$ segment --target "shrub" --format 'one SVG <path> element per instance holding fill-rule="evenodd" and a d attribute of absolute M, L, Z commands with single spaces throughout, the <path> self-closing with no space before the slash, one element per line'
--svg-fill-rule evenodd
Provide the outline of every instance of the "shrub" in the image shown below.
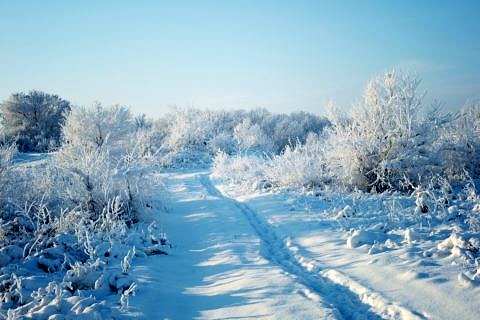
<path fill-rule="evenodd" d="M 440 165 L 437 159 L 437 150 L 433 147 L 439 132 L 438 127 L 443 123 L 438 123 L 440 110 L 435 109 L 426 116 L 422 114 L 423 108 L 422 99 L 424 95 L 417 93 L 420 82 L 416 77 L 397 72 L 388 72 L 382 77 L 376 77 L 367 85 L 364 101 L 352 110 L 347 118 L 340 121 L 332 119 L 333 129 L 328 138 L 328 146 L 326 152 L 326 158 L 328 169 L 337 182 L 349 188 L 356 188 L 367 191 L 372 190 L 380 192 L 390 189 L 400 190 L 406 188 L 404 181 L 415 184 L 422 178 L 426 179 L 440 170 Z"/>
<path fill-rule="evenodd" d="M 439 143 L 443 144 L 442 155 L 443 165 L 445 172 L 449 175 L 451 179 L 461 179 L 465 178 L 465 171 L 468 172 L 469 176 L 475 179 L 480 177 L 480 101 L 469 101 L 454 118 L 449 125 L 442 132 Z"/>
<path fill-rule="evenodd" d="M 270 154 L 273 150 L 273 141 L 269 138 L 258 124 L 252 123 L 250 119 L 246 118 L 234 128 L 234 136 L 239 152 L 244 152 L 265 153 Z"/>
<path fill-rule="evenodd" d="M 228 155 L 223 152 L 218 152 L 213 161 L 212 172 L 214 178 L 236 184 L 240 185 L 249 191 L 260 189 L 266 187 L 265 172 L 264 173 L 265 165 L 267 160 L 256 155 Z"/>
<path fill-rule="evenodd" d="M 326 167 L 324 147 L 325 147 L 324 139 L 312 134 L 307 139 L 305 144 L 301 144 L 299 140 L 295 147 L 287 146 L 282 154 L 273 156 L 265 167 L 265 177 L 272 185 L 282 188 L 302 188 L 323 187 L 330 182 L 327 174 Z"/>
<path fill-rule="evenodd" d="M 62 135 L 64 143 L 77 146 L 85 146 L 86 148 L 95 149 L 107 146 L 111 149 L 112 153 L 119 152 L 130 142 L 131 135 L 135 130 L 135 121 L 129 109 L 118 105 L 106 108 L 98 103 L 91 107 L 79 107 L 73 108 L 62 128 Z"/>
<path fill-rule="evenodd" d="M 16 148 L 14 144 L 0 144 L 0 205 L 0 218 L 3 219 L 7 212 L 7 207 L 12 207 L 9 199 L 11 195 L 11 192 L 15 189 L 13 185 L 16 178 L 13 169 L 13 165 L 12 161 L 14 156 L 16 152 Z"/>
<path fill-rule="evenodd" d="M 71 113 L 63 128 L 68 141 L 44 161 L 30 164 L 13 165 L 11 159 L 15 148 L 7 145 L 0 146 L 0 250 L 0 317 L 38 317 L 45 316 L 43 309 L 48 307 L 52 317 L 75 315 L 91 318 L 89 312 L 97 303 L 96 298 L 104 299 L 107 295 L 120 294 L 123 307 L 128 307 L 128 296 L 133 293 L 135 286 L 132 277 L 126 273 L 134 255 L 157 254 L 166 243 L 165 234 L 155 235 L 153 229 L 144 230 L 145 223 L 133 224 L 139 220 L 139 213 L 146 211 L 149 194 L 155 189 L 152 185 L 157 182 L 147 177 L 151 154 L 144 146 L 149 130 L 148 126 L 135 126 L 129 111 L 124 108 L 95 106 L 94 109 L 80 108 Z M 22 279 L 48 279 L 52 281 L 44 290 L 45 282 L 38 281 L 26 288 L 21 285 Z M 76 302 L 84 295 L 90 296 L 82 309 Z M 106 318 L 119 318 L 107 313 L 101 313 Z M 127 253 L 127 258 L 120 260 Z"/>
<path fill-rule="evenodd" d="M 151 130 L 146 126 L 139 127 L 135 125 L 134 118 L 127 108 L 117 106 L 105 108 L 98 104 L 91 108 L 76 108 L 72 110 L 63 128 L 63 136 L 66 142 L 53 157 L 52 164 L 57 171 L 55 174 L 61 176 L 62 185 L 56 185 L 52 192 L 63 192 L 59 197 L 75 206 L 79 206 L 97 218 L 114 198 L 119 203 L 121 208 L 119 212 L 127 222 L 137 221 L 135 214 L 139 206 L 143 201 L 139 189 L 141 185 L 148 184 L 150 180 L 144 179 L 145 171 L 152 163 L 153 150 L 151 138 Z"/>

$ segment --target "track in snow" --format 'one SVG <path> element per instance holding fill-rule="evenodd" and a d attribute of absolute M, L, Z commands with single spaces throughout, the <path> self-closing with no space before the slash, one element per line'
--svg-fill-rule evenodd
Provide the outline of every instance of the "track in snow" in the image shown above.
<path fill-rule="evenodd" d="M 376 292 L 363 286 L 355 281 L 335 270 L 322 270 L 315 261 L 302 256 L 295 247 L 291 246 L 289 240 L 285 241 L 277 237 L 271 226 L 258 217 L 257 213 L 245 204 L 223 195 L 211 182 L 208 175 L 201 175 L 200 179 L 202 184 L 212 196 L 234 204 L 244 215 L 261 240 L 262 244 L 263 256 L 282 268 L 286 272 L 296 278 L 298 282 L 305 286 L 323 298 L 325 302 L 338 311 L 340 316 L 346 319 L 424 319 L 424 316 L 397 304 L 389 301 Z"/>
<path fill-rule="evenodd" d="M 226 201 L 223 197 L 213 196 L 203 183 L 201 177 L 206 172 L 173 172 L 162 175 L 162 179 L 171 193 L 169 211 L 153 216 L 166 229 L 170 240 L 174 247 L 168 256 L 153 256 L 146 259 L 137 259 L 131 274 L 138 279 L 139 289 L 130 302 L 148 319 L 303 319 L 307 320 L 328 319 L 343 319 L 339 312 L 320 296 L 298 281 L 296 277 L 284 271 L 282 267 L 264 257 L 262 241 L 244 215 L 231 201 Z"/>
<path fill-rule="evenodd" d="M 233 204 L 243 213 L 261 240 L 263 244 L 262 248 L 264 257 L 269 260 L 280 266 L 283 270 L 292 275 L 302 284 L 325 299 L 325 302 L 329 304 L 339 312 L 341 316 L 347 319 L 378 319 L 382 317 L 370 311 L 370 307 L 361 302 L 358 297 L 339 285 L 332 283 L 327 283 L 325 279 L 309 272 L 305 270 L 286 247 L 283 241 L 277 238 L 270 228 L 260 221 L 257 217 L 255 212 L 250 209 L 247 205 L 224 196 L 212 185 L 207 175 L 202 175 L 200 180 L 211 195 Z"/>

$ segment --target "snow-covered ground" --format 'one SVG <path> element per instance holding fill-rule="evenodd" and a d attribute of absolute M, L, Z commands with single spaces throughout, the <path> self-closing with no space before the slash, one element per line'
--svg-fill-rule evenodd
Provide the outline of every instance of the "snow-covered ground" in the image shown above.
<path fill-rule="evenodd" d="M 130 301 L 131 305 L 144 312 L 145 317 L 149 319 L 191 319 L 196 318 L 213 319 L 274 318 L 324 319 L 337 318 L 339 314 L 330 297 L 322 296 L 316 289 L 317 285 L 302 273 L 293 272 L 281 262 L 282 257 L 276 255 L 275 249 L 261 239 L 244 214 L 234 203 L 217 193 L 210 184 L 206 172 L 170 173 L 163 177 L 172 196 L 170 212 L 160 217 L 161 223 L 168 231 L 169 239 L 174 246 L 168 256 L 158 256 L 135 261 L 133 276 L 138 279 L 139 287 L 136 294 Z M 373 315 L 358 301 L 358 313 L 367 316 Z"/>
<path fill-rule="evenodd" d="M 373 246 L 363 239 L 380 238 L 373 227 L 362 233 L 350 234 L 340 230 L 338 221 L 327 217 L 326 210 L 331 204 L 306 203 L 305 198 L 293 193 L 257 193 L 242 195 L 235 187 L 212 182 L 207 171 L 174 171 L 161 175 L 172 195 L 169 213 L 159 215 L 161 225 L 167 230 L 173 247 L 168 256 L 157 256 L 137 260 L 133 273 L 139 284 L 136 296 L 131 298 L 131 304 L 149 319 L 229 319 L 252 318 L 289 319 L 478 319 L 480 290 L 476 284 L 466 280 L 462 283 L 457 277 L 461 268 L 450 254 L 436 256 L 428 243 L 417 241 L 413 231 L 397 235 L 383 233 L 382 246 L 377 240 Z M 384 243 L 392 243 L 389 249 Z"/>
<path fill-rule="evenodd" d="M 399 221 L 388 229 L 388 223 L 379 223 L 369 227 L 374 214 L 356 219 L 354 209 L 338 199 L 315 197 L 307 197 L 293 192 L 241 194 L 236 186 L 218 183 L 218 187 L 224 195 L 232 197 L 238 207 L 242 208 L 251 223 L 258 230 L 262 238 L 276 239 L 278 255 L 285 255 L 294 260 L 308 273 L 340 285 L 356 296 L 364 303 L 370 306 L 371 310 L 386 318 L 467 319 L 478 319 L 479 311 L 480 288 L 477 280 L 473 281 L 465 275 L 467 267 L 462 263 L 465 254 L 469 254 L 467 247 L 469 242 L 464 240 L 453 231 L 454 223 L 448 226 L 427 226 L 419 231 L 404 226 L 410 224 L 407 220 Z M 351 226 L 355 231 L 346 232 Z"/>
<path fill-rule="evenodd" d="M 83 283 L 91 278 L 96 279 L 94 288 L 86 288 L 73 295 L 59 285 L 66 281 L 63 274 L 47 274 L 31 266 L 33 259 L 16 266 L 15 274 L 23 276 L 19 295 L 39 287 L 38 295 L 42 297 L 24 306 L 26 310 L 18 313 L 32 318 L 61 319 L 61 314 L 72 320 L 75 314 L 85 319 L 107 318 L 184 319 L 409 319 L 478 319 L 480 288 L 478 266 L 478 235 L 470 234 L 463 229 L 459 213 L 471 208 L 476 201 L 460 198 L 451 203 L 449 209 L 435 217 L 416 213 L 407 205 L 413 200 L 401 195 L 367 195 L 311 194 L 288 191 L 248 190 L 213 178 L 209 170 L 173 169 L 162 173 L 155 171 L 151 175 L 163 182 L 165 187 L 149 191 L 163 203 L 168 196 L 167 210 L 154 210 L 144 217 L 143 223 L 130 231 L 128 244 L 117 244 L 108 250 L 122 252 L 118 256 L 104 259 L 110 267 L 97 270 L 91 265 L 83 277 L 80 272 L 77 280 Z M 111 293 L 111 279 L 122 279 L 136 285 L 135 295 L 126 298 L 129 308 L 120 304 L 124 295 Z M 138 231 L 150 224 L 152 218 L 159 228 L 154 234 L 167 234 L 169 247 L 159 244 L 162 251 L 153 252 L 151 232 Z M 129 261 L 133 265 L 122 273 L 119 264 L 132 242 L 137 249 Z M 34 159 L 26 159 L 18 165 L 28 165 Z"/>

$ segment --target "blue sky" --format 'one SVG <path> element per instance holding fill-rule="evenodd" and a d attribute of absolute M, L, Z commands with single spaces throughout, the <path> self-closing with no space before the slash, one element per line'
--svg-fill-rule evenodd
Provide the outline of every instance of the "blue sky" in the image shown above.
<path fill-rule="evenodd" d="M 373 76 L 393 68 L 416 72 L 423 79 L 422 88 L 427 90 L 427 103 L 437 98 L 449 108 L 458 108 L 469 98 L 480 98 L 480 1 L 241 1 L 14 1 L 0 0 L 0 99 L 5 99 L 13 92 L 37 89 L 59 94 L 77 104 L 90 105 L 95 99 L 107 104 L 121 103 L 130 106 L 132 110 L 155 116 L 167 111 L 169 106 L 212 108 L 242 108 L 265 107 L 273 111 L 288 112 L 301 109 L 321 113 L 328 100 L 346 108 L 360 98 L 367 81 Z"/>

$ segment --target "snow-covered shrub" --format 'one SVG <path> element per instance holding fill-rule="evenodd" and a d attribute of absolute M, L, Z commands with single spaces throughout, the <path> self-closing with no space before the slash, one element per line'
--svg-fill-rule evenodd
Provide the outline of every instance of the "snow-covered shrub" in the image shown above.
<path fill-rule="evenodd" d="M 236 143 L 235 145 L 235 140 L 231 133 L 227 132 L 224 132 L 220 133 L 214 137 L 208 142 L 208 146 L 210 150 L 215 151 L 213 150 L 224 152 L 228 154 L 233 154 L 236 152 L 237 148 Z"/>
<path fill-rule="evenodd" d="M 211 129 L 202 111 L 193 109 L 184 110 L 178 109 L 168 115 L 169 123 L 168 122 L 169 129 L 169 133 L 164 143 L 164 147 L 173 152 L 183 152 L 188 150 L 197 151 L 206 151 L 206 147 Z"/>
<path fill-rule="evenodd" d="M 158 183 L 147 175 L 152 165 L 153 147 L 148 144 L 151 132 L 148 126 L 136 127 L 128 110 L 119 111 L 116 107 L 104 110 L 98 106 L 90 110 L 86 109 L 74 112 L 64 127 L 68 141 L 56 152 L 52 154 L 43 162 L 25 165 L 11 165 L 11 155 L 16 149 L 2 145 L 2 167 L 0 179 L 8 179 L 7 188 L 0 188 L 1 211 L 0 233 L 0 283 L 5 282 L 5 286 L 0 286 L 0 310 L 0 317 L 31 317 L 38 318 L 74 314 L 86 317 L 111 318 L 112 312 L 105 309 L 105 299 L 110 295 L 117 295 L 124 309 L 128 306 L 128 296 L 134 293 L 135 285 L 132 277 L 126 273 L 134 255 L 142 256 L 166 253 L 163 249 L 167 244 L 165 235 L 156 235 L 153 230 L 144 231 L 144 222 L 137 223 L 142 213 L 152 206 L 149 198 Z M 21 286 L 23 279 L 45 279 L 46 272 L 53 282 L 47 286 L 45 282 L 30 283 L 27 289 Z M 93 130 L 98 126 L 98 131 L 81 130 L 78 121 Z M 84 295 L 91 295 L 90 299 L 79 299 Z M 132 246 L 139 248 L 129 253 Z"/>
<path fill-rule="evenodd" d="M 293 147 L 287 146 L 281 154 L 267 157 L 253 154 L 241 155 L 228 155 L 224 153 L 218 153 L 214 159 L 213 170 L 213 176 L 217 179 L 221 179 L 244 186 L 248 189 L 283 188 L 301 188 L 324 187 L 331 182 L 326 169 L 324 147 L 324 138 L 311 133 L 305 144 L 301 144 L 298 140 L 296 146 Z"/>
<path fill-rule="evenodd" d="M 191 163 L 202 163 L 207 162 L 211 155 L 211 150 L 209 150 L 209 142 L 222 127 L 215 126 L 215 122 L 212 118 L 213 113 L 208 111 L 204 111 L 193 109 L 181 110 L 183 109 L 176 109 L 165 117 L 164 125 L 167 132 L 162 144 L 163 155 L 162 164 L 165 166 L 176 166 Z M 218 125 L 222 125 L 220 122 Z"/>
<path fill-rule="evenodd" d="M 255 155 L 228 155 L 223 152 L 218 152 L 214 159 L 212 169 L 212 174 L 215 179 L 221 180 L 240 185 L 250 191 L 253 190 L 271 187 L 265 179 L 265 167 L 266 159 Z"/>
<path fill-rule="evenodd" d="M 110 107 L 103 107 L 99 102 L 91 107 L 75 107 L 68 116 L 62 130 L 62 135 L 64 140 L 64 144 L 69 144 L 77 146 L 84 146 L 87 148 L 96 149 L 104 146 L 108 146 L 113 156 L 117 156 L 117 150 L 121 152 L 125 145 L 131 143 L 131 135 L 136 129 L 134 119 L 129 109 L 117 105 Z"/>
<path fill-rule="evenodd" d="M 15 144 L 0 144 L 0 209 L 0 219 L 6 219 L 12 208 L 11 197 L 14 192 L 18 192 L 19 190 L 15 190 L 15 182 L 17 178 L 14 172 L 14 168 L 12 160 L 17 150 Z"/>
<path fill-rule="evenodd" d="M 12 161 L 15 154 L 17 150 L 14 144 L 5 144 L 4 145 L 0 145 L 0 185 L 3 185 L 2 186 L 7 183 L 9 173 L 12 167 Z"/>
<path fill-rule="evenodd" d="M 10 140 L 15 140 L 20 151 L 27 152 L 35 151 L 40 152 L 48 151 L 58 147 L 61 141 L 61 127 L 70 108 L 70 103 L 56 95 L 53 95 L 38 91 L 33 90 L 28 93 L 16 93 L 11 95 L 7 100 L 0 104 L 0 108 L 1 120 L 4 133 Z"/>
<path fill-rule="evenodd" d="M 144 178 L 145 173 L 152 164 L 156 148 L 151 127 L 145 124 L 140 128 L 128 109 L 117 106 L 105 108 L 98 104 L 91 108 L 76 108 L 72 110 L 63 128 L 65 143 L 54 156 L 51 163 L 54 173 L 61 177 L 51 192 L 61 193 L 59 197 L 72 206 L 78 206 L 97 217 L 114 201 L 120 207 L 119 212 L 126 221 L 134 222 L 137 218 L 135 214 L 141 206 L 145 205 L 145 199 L 142 195 L 141 188 L 150 189 L 148 185 L 153 181 Z"/>
<path fill-rule="evenodd" d="M 247 118 L 237 125 L 234 129 L 234 137 L 240 152 L 246 152 L 263 153 L 270 154 L 273 150 L 273 140 L 268 137 L 261 128 L 258 124 L 253 124 L 250 119 Z"/>
<path fill-rule="evenodd" d="M 272 134 L 274 146 L 274 151 L 276 154 L 280 154 L 286 146 L 293 147 L 299 142 L 303 144 L 307 142 L 307 138 L 309 134 L 321 134 L 325 128 L 329 127 L 329 123 L 325 118 L 304 112 L 296 112 L 289 115 L 281 114 L 275 116 L 273 134 Z"/>
<path fill-rule="evenodd" d="M 450 125 L 443 130 L 440 141 L 443 145 L 442 152 L 442 157 L 444 170 L 452 179 L 463 180 L 465 177 L 465 170 L 471 178 L 480 178 L 480 101 L 469 101 L 460 111 Z"/>
<path fill-rule="evenodd" d="M 311 134 L 307 139 L 305 144 L 299 143 L 294 147 L 287 146 L 282 154 L 273 156 L 265 167 L 265 178 L 273 185 L 282 188 L 308 188 L 321 186 L 324 187 L 329 182 L 329 178 L 326 169 L 324 146 L 324 138 Z"/>
<path fill-rule="evenodd" d="M 326 159 L 330 173 L 339 183 L 349 188 L 357 188 L 368 191 L 373 190 L 380 192 L 390 189 L 404 189 L 404 180 L 418 184 L 420 179 L 427 179 L 439 171 L 440 166 L 434 146 L 438 133 L 439 110 L 435 110 L 426 116 L 422 112 L 423 108 L 422 101 L 423 95 L 418 93 L 419 80 L 415 77 L 399 72 L 387 72 L 384 76 L 374 78 L 368 85 L 365 91 L 364 101 L 350 112 L 347 119 L 341 118 L 340 122 L 332 119 L 333 129 L 328 139 L 328 146 L 326 150 Z"/>

